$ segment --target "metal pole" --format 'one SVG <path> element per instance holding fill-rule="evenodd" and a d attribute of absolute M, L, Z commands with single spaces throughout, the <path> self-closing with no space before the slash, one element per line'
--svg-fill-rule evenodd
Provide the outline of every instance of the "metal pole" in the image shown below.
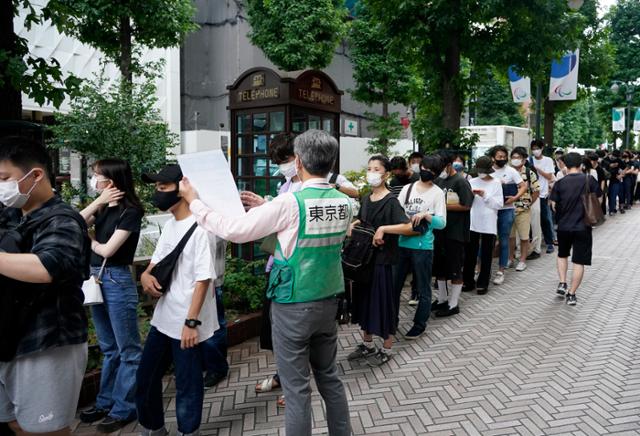
<path fill-rule="evenodd" d="M 630 143 L 631 115 L 632 109 L 631 105 L 633 96 L 633 92 L 632 91 L 628 91 L 626 96 L 627 100 L 627 108 L 626 127 L 626 134 L 625 149 L 630 149 Z"/>
<path fill-rule="evenodd" d="M 542 84 L 538 81 L 536 88 L 536 105 L 535 136 L 537 140 L 541 139 L 541 111 L 542 89 Z"/>

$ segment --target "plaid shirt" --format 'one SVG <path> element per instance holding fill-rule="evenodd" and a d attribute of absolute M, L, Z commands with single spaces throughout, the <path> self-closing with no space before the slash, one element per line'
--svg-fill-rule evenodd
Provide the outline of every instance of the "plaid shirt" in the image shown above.
<path fill-rule="evenodd" d="M 42 306 L 28 323 L 29 327 L 20 341 L 16 356 L 39 351 L 54 347 L 87 342 L 87 320 L 83 304 L 82 286 L 89 253 L 86 232 L 77 221 L 65 216 L 51 218 L 34 230 L 32 238 L 33 243 L 30 252 L 37 256 L 54 281 L 50 285 L 46 285 L 45 292 L 55 294 L 56 298 L 46 298 L 47 303 Z M 40 208 L 23 217 L 17 210 L 12 219 L 22 222 L 26 220 L 35 220 L 53 210 L 72 209 L 60 199 L 55 197 L 48 201 Z"/>

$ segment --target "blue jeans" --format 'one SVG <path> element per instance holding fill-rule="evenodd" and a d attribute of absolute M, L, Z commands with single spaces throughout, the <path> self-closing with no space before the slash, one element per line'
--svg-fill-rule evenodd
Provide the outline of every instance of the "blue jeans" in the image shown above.
<path fill-rule="evenodd" d="M 398 261 L 394 268 L 394 294 L 396 305 L 396 326 L 399 321 L 399 314 L 400 296 L 407 276 L 409 272 L 413 271 L 414 277 L 419 303 L 414 316 L 414 325 L 423 331 L 426 329 L 431 310 L 432 291 L 431 286 L 432 273 L 433 251 L 431 250 L 411 249 L 399 247 L 399 252 Z"/>
<path fill-rule="evenodd" d="M 202 372 L 202 356 L 200 344 L 192 348 L 181 349 L 180 341 L 160 333 L 155 327 L 151 327 L 143 352 L 142 359 L 137 372 L 137 384 L 136 401 L 139 423 L 147 430 L 158 430 L 164 427 L 164 406 L 162 390 L 162 379 L 172 362 L 174 362 L 176 391 L 176 412 L 178 431 L 184 433 L 191 433 L 200 428 L 203 403 L 204 391 Z"/>
<path fill-rule="evenodd" d="M 503 209 L 498 211 L 498 219 L 497 223 L 500 253 L 499 258 L 499 268 L 506 268 L 509 258 L 509 241 L 511 230 L 515 217 L 515 209 Z"/>
<path fill-rule="evenodd" d="M 549 207 L 548 198 L 540 198 L 540 213 L 541 227 L 545 242 L 548 246 L 552 246 L 555 238 L 553 224 L 553 220 L 551 208 Z"/>
<path fill-rule="evenodd" d="M 625 205 L 630 206 L 633 204 L 633 190 L 635 183 L 635 181 L 632 176 L 625 176 L 623 180 L 623 187 L 624 197 L 623 195 L 624 200 L 623 201 Z"/>
<path fill-rule="evenodd" d="M 618 182 L 619 183 L 610 183 L 608 192 L 609 210 L 610 213 L 617 211 L 617 200 L 620 196 L 620 202 L 619 206 L 621 209 L 623 205 L 622 190 L 622 183 Z"/>
<path fill-rule="evenodd" d="M 136 418 L 135 395 L 135 376 L 141 357 L 141 348 L 137 315 L 138 294 L 128 266 L 107 266 L 104 271 L 102 277 L 102 291 L 104 304 L 91 306 L 91 310 L 100 349 L 104 356 L 101 375 L 100 390 L 96 400 L 96 407 L 105 410 L 110 410 L 109 416 L 122 420 L 132 419 Z M 92 267 L 91 272 L 97 277 L 100 267 Z"/>
<path fill-rule="evenodd" d="M 227 350 L 228 346 L 227 333 L 227 323 L 225 318 L 225 314 L 223 302 L 223 287 L 216 287 L 216 303 L 218 320 L 220 327 L 212 337 L 202 343 L 203 365 L 208 375 L 217 375 L 223 377 L 227 375 L 229 368 L 227 360 Z"/>

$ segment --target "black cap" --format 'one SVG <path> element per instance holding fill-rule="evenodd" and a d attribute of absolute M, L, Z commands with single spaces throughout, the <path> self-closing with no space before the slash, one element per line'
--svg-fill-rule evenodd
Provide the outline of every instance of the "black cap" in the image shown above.
<path fill-rule="evenodd" d="M 492 161 L 490 157 L 486 156 L 480 156 L 476 161 L 476 171 L 479 173 L 483 173 L 490 174 L 494 172 L 494 170 L 492 166 Z"/>
<path fill-rule="evenodd" d="M 179 182 L 182 180 L 183 176 L 180 166 L 176 164 L 172 164 L 167 166 L 162 169 L 156 174 L 143 174 L 141 179 L 145 182 L 150 183 L 158 182 L 165 183 Z"/>

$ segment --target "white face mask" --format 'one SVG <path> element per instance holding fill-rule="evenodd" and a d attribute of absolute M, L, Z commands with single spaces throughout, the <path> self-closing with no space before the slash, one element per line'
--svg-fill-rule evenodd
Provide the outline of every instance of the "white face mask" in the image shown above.
<path fill-rule="evenodd" d="M 0 203 L 4 204 L 7 207 L 20 208 L 25 205 L 38 182 L 37 180 L 26 194 L 22 194 L 19 190 L 19 183 L 32 173 L 33 169 L 18 180 L 11 180 L 0 182 Z"/>
<path fill-rule="evenodd" d="M 478 173 L 478 177 L 483 179 L 487 177 L 488 174 L 486 173 Z"/>
<path fill-rule="evenodd" d="M 279 170 L 280 174 L 281 174 L 288 180 L 292 179 L 297 173 L 296 171 L 295 160 L 290 162 L 278 165 Z"/>
<path fill-rule="evenodd" d="M 533 150 L 533 155 L 536 157 L 540 157 L 542 154 L 542 150 L 540 149 L 537 149 Z"/>
<path fill-rule="evenodd" d="M 367 172 L 366 176 L 367 182 L 370 186 L 375 187 L 373 188 L 380 186 L 382 183 L 382 174 L 381 174 L 377 172 Z"/>
<path fill-rule="evenodd" d="M 439 178 L 443 178 L 444 179 L 448 178 L 449 174 L 447 170 L 446 169 L 444 170 L 440 173 Z"/>
<path fill-rule="evenodd" d="M 511 165 L 515 167 L 518 167 L 522 165 L 522 160 L 520 159 L 512 159 L 511 161 Z"/>
<path fill-rule="evenodd" d="M 411 170 L 415 173 L 420 173 L 420 164 L 416 163 L 415 163 L 411 165 Z"/>

